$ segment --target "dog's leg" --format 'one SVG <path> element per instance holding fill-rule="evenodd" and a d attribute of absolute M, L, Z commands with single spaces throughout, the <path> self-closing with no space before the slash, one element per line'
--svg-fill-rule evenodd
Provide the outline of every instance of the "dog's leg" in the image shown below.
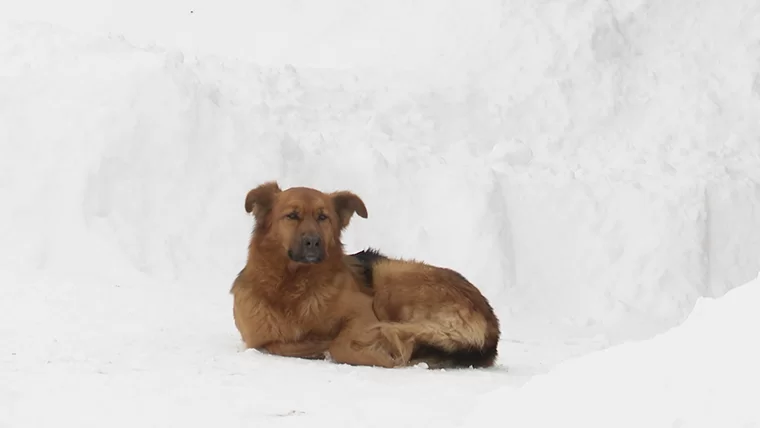
<path fill-rule="evenodd" d="M 262 347 L 268 352 L 272 354 L 288 357 L 304 358 L 311 359 L 323 359 L 325 353 L 329 348 L 330 342 L 322 340 L 302 340 L 304 341 L 292 342 L 272 342 Z"/>
<path fill-rule="evenodd" d="M 372 298 L 364 293 L 355 291 L 343 294 L 340 298 L 339 306 L 344 315 L 342 329 L 330 346 L 329 353 L 336 362 L 354 365 L 378 366 L 389 368 L 402 366 L 406 365 L 411 355 L 411 347 L 407 350 L 401 343 L 384 336 L 380 330 L 372 330 L 368 327 L 379 323 L 372 309 Z"/>
<path fill-rule="evenodd" d="M 415 341 L 415 337 L 413 333 L 406 330 L 404 325 L 399 323 L 381 322 L 377 322 L 370 325 L 365 326 L 363 331 L 352 338 L 352 344 L 355 348 L 378 347 L 384 349 L 392 355 L 394 359 L 400 362 L 399 366 L 408 364 L 414 349 Z"/>
<path fill-rule="evenodd" d="M 399 344 L 389 340 L 377 331 L 370 331 L 363 327 L 357 326 L 343 330 L 331 345 L 329 351 L 331 356 L 336 362 L 355 365 L 378 366 L 388 368 L 392 368 L 406 365 L 411 355 L 411 348 L 407 351 Z"/>

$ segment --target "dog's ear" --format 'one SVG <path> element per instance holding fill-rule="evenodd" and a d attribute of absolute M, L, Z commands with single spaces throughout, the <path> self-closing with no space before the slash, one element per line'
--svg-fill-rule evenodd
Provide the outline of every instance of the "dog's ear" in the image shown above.
<path fill-rule="evenodd" d="M 338 215 L 341 229 L 347 227 L 354 212 L 364 219 L 368 217 L 367 209 L 362 200 L 356 194 L 346 191 L 339 191 L 331 194 L 331 198 L 333 202 L 336 211 Z"/>
<path fill-rule="evenodd" d="M 276 181 L 272 181 L 263 184 L 249 191 L 245 200 L 245 209 L 247 213 L 253 213 L 254 216 L 258 218 L 266 214 L 273 206 L 276 195 L 282 191 Z"/>

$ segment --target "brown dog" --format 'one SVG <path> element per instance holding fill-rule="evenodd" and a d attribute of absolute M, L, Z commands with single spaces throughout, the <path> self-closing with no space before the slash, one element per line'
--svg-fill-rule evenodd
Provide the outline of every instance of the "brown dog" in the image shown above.
<path fill-rule="evenodd" d="M 250 191 L 245 199 L 245 210 L 255 216 L 255 226 L 250 243 L 246 266 L 238 275 L 231 289 L 234 299 L 233 313 L 235 324 L 247 346 L 282 356 L 322 359 L 327 351 L 336 362 L 358 365 L 393 367 L 407 365 L 411 353 L 407 344 L 401 343 L 394 333 L 376 328 L 378 321 L 372 309 L 372 297 L 360 290 L 360 285 L 343 259 L 341 233 L 348 225 L 354 213 L 366 219 L 368 211 L 360 198 L 349 192 L 323 193 L 314 189 L 299 187 L 282 191 L 276 182 L 268 182 Z"/>
<path fill-rule="evenodd" d="M 497 358 L 497 347 L 500 335 L 499 321 L 488 301 L 479 290 L 458 272 L 414 261 L 389 258 L 372 249 L 345 256 L 346 263 L 351 266 L 359 280 L 374 294 L 373 310 L 380 321 L 391 322 L 397 336 L 403 341 L 410 340 L 413 348 L 410 363 L 426 362 L 430 368 L 459 367 L 491 367 Z"/>
<path fill-rule="evenodd" d="M 255 216 L 255 225 L 249 248 L 248 261 L 232 285 L 234 321 L 246 346 L 279 355 L 306 358 L 322 358 L 327 351 L 335 361 L 348 364 L 396 367 L 424 361 L 432 367 L 489 366 L 494 363 L 499 335 L 498 322 L 489 304 L 473 285 L 456 272 L 411 261 L 393 260 L 370 250 L 345 257 L 340 234 L 348 225 L 354 213 L 367 219 L 367 208 L 358 196 L 345 191 L 326 194 L 314 189 L 299 187 L 282 191 L 274 181 L 251 190 L 246 197 L 245 210 Z"/>

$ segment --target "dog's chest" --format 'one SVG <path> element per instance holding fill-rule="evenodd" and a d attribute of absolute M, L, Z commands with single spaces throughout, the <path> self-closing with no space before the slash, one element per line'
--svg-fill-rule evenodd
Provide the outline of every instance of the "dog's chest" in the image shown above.
<path fill-rule="evenodd" d="M 299 336 L 316 331 L 331 331 L 335 323 L 333 309 L 337 294 L 336 290 L 326 287 L 310 286 L 310 284 L 303 284 L 306 286 L 282 289 L 282 293 L 271 302 L 273 307 L 277 308 L 277 323 L 280 331 L 290 336 Z"/>

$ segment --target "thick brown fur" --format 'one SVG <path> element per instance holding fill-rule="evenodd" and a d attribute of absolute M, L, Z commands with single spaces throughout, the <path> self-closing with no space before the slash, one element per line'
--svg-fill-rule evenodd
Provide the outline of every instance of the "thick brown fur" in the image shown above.
<path fill-rule="evenodd" d="M 413 349 L 410 364 L 425 362 L 432 368 L 455 367 L 490 367 L 495 363 L 500 332 L 499 321 L 488 301 L 473 284 L 456 271 L 415 261 L 389 258 L 372 249 L 343 257 L 347 265 L 352 268 L 358 281 L 364 282 L 366 292 L 373 294 L 373 310 L 380 321 L 391 322 L 402 341 L 409 340 Z M 383 326 L 377 328 L 386 329 L 390 327 Z"/>
<path fill-rule="evenodd" d="M 340 234 L 348 225 L 354 213 L 366 219 L 367 209 L 358 196 L 345 191 L 328 194 L 310 188 L 296 187 L 282 191 L 276 182 L 269 182 L 252 189 L 245 198 L 245 210 L 255 216 L 255 224 L 249 247 L 247 263 L 232 285 L 234 322 L 246 346 L 282 356 L 306 358 L 323 358 L 327 352 L 338 363 L 392 367 L 407 365 L 411 359 L 412 343 L 404 340 L 392 324 L 378 321 L 372 307 L 372 298 L 349 266 L 345 264 Z"/>

